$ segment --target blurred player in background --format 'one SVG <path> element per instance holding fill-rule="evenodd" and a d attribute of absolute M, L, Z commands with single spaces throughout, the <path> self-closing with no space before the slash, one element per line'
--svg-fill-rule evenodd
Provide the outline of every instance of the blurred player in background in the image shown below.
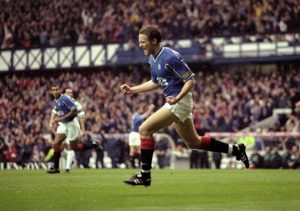
<path fill-rule="evenodd" d="M 77 120 L 79 123 L 81 132 L 81 136 L 83 136 L 85 133 L 85 113 L 83 109 L 83 107 L 78 101 L 74 99 L 74 94 L 72 88 L 66 88 L 65 91 L 65 95 L 69 96 L 75 100 L 74 101 L 74 103 L 77 110 L 77 115 L 75 121 Z M 68 173 L 70 173 L 70 168 L 71 170 L 72 163 L 75 157 L 75 153 L 74 150 L 71 149 L 70 144 L 68 140 L 65 140 L 67 154 L 66 164 L 66 168 L 65 172 Z M 60 124 L 62 124 L 61 122 Z"/>
<path fill-rule="evenodd" d="M 87 150 L 94 148 L 98 150 L 103 150 L 98 141 L 91 142 L 79 143 L 78 144 L 78 140 L 81 135 L 80 125 L 77 119 L 77 115 L 80 114 L 80 107 L 76 107 L 74 99 L 69 96 L 61 94 L 61 89 L 59 84 L 54 84 L 51 88 L 51 93 L 55 99 L 55 105 L 51 115 L 50 124 L 49 129 L 54 129 L 57 123 L 58 125 L 55 136 L 53 145 L 54 155 L 54 165 L 46 172 L 51 173 L 60 173 L 59 168 L 59 161 L 61 153 L 61 146 L 64 141 L 70 146 L 67 153 L 67 167 L 66 169 L 70 168 L 72 161 L 74 158 L 74 151 L 72 154 L 72 150 Z"/>
<path fill-rule="evenodd" d="M 150 116 L 150 115 L 153 111 L 155 107 L 152 103 L 144 114 L 144 106 L 142 105 L 137 105 L 136 110 L 136 111 L 132 116 L 131 128 L 131 132 L 129 134 L 129 145 L 130 149 L 129 153 L 131 165 L 134 168 L 136 168 L 135 162 L 137 159 L 140 167 L 140 139 L 139 128 L 143 121 Z"/>
<path fill-rule="evenodd" d="M 86 131 L 85 130 L 85 113 L 83 109 L 83 107 L 76 99 L 75 101 L 73 90 L 72 88 L 66 88 L 65 91 L 65 95 L 67 95 L 74 99 L 74 103 L 77 110 L 78 111 L 77 116 L 80 126 L 81 130 L 81 135 L 84 135 Z"/>
<path fill-rule="evenodd" d="M 139 46 L 144 50 L 144 54 L 149 56 L 149 61 L 151 68 L 151 80 L 136 86 L 132 86 L 125 84 L 120 86 L 122 93 L 127 95 L 151 91 L 163 87 L 166 102 L 164 106 L 155 112 L 147 119 L 143 122 L 139 129 L 141 140 L 141 157 L 142 167 L 141 172 L 124 181 L 124 183 L 135 186 L 140 185 L 147 186 L 151 186 L 151 170 L 152 160 L 155 144 L 153 137 L 153 133 L 174 123 L 177 132 L 189 148 L 226 153 L 236 156 L 236 160 L 242 160 L 247 169 L 249 166 L 249 161 L 245 150 L 246 148 L 244 144 L 235 145 L 231 145 L 219 141 L 209 136 L 198 136 L 195 129 L 192 116 L 193 101 L 191 91 L 195 84 L 194 73 L 190 70 L 188 66 L 184 61 L 179 53 L 169 48 L 160 46 L 161 38 L 161 30 L 156 26 L 152 25 L 148 25 L 139 30 Z"/>

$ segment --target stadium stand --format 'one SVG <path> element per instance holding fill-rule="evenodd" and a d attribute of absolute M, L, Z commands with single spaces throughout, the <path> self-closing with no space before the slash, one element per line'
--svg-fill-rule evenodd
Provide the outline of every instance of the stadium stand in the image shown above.
<path fill-rule="evenodd" d="M 147 80 L 146 74 L 142 71 L 129 76 L 125 70 L 121 72 L 116 69 L 105 68 L 99 71 L 71 72 L 65 72 L 59 75 L 49 73 L 45 74 L 33 73 L 6 74 L 1 77 L 0 92 L 0 136 L 3 142 L 8 146 L 8 150 L 2 151 L 1 159 L 24 162 L 28 160 L 43 160 L 50 143 L 42 136 L 48 133 L 48 125 L 49 117 L 52 106 L 52 100 L 49 96 L 48 85 L 55 81 L 59 81 L 66 86 L 73 87 L 87 112 L 87 119 L 86 123 L 88 130 L 97 133 L 104 132 L 125 133 L 130 130 L 130 118 L 135 105 L 142 103 L 148 104 L 153 102 L 157 107 L 163 104 L 164 100 L 158 92 L 153 95 L 138 95 L 131 97 L 123 97 L 119 91 L 119 86 L 125 81 L 131 84 Z M 299 97 L 300 83 L 299 67 L 288 71 L 264 71 L 247 70 L 230 71 L 222 66 L 219 70 L 211 70 L 201 69 L 195 70 L 198 82 L 194 90 L 195 102 L 194 111 L 196 128 L 200 131 L 227 132 L 236 132 L 242 129 L 271 116 L 274 108 L 291 108 Z M 291 123 L 290 117 L 267 129 L 269 131 L 294 131 L 299 129 L 299 121 L 297 124 Z M 173 135 L 176 144 L 181 145 L 180 140 Z M 170 127 L 166 132 L 171 135 L 174 129 Z M 289 148 L 297 144 L 295 140 Z M 11 154 L 16 154 L 15 158 Z"/>
<path fill-rule="evenodd" d="M 166 39 L 196 38 L 207 36 L 217 36 L 263 34 L 298 32 L 300 28 L 300 10 L 298 0 L 247 0 L 241 1 L 235 0 L 227 1 L 211 0 L 195 1 L 189 0 L 175 1 L 170 5 L 168 1 L 158 0 L 139 1 L 135 0 L 131 1 L 83 0 L 61 0 L 55 1 L 47 0 L 9 1 L 0 2 L 1 13 L 0 18 L 0 40 L 1 48 L 7 48 L 51 46 L 75 44 L 119 42 L 128 42 L 128 40 L 136 40 L 136 33 L 143 24 L 155 23 L 161 26 Z"/>
<path fill-rule="evenodd" d="M 238 56 L 252 56 L 251 48 L 256 45 L 255 53 L 271 55 L 276 51 L 280 57 L 280 45 L 297 47 L 299 49 L 300 11 L 299 0 L 230 0 L 226 1 L 214 0 L 184 0 L 171 2 L 160 0 L 133 1 L 103 0 L 37 0 L 17 1 L 8 0 L 0 2 L 0 48 L 14 50 L 74 45 L 118 43 L 128 43 L 135 49 L 138 29 L 145 24 L 160 24 L 166 40 L 176 40 L 180 39 L 195 40 L 204 46 L 203 51 L 210 43 L 212 47 L 211 55 L 218 56 L 218 49 L 223 49 L 224 55 L 232 53 L 231 48 L 244 48 L 248 51 L 233 51 Z M 30 161 L 43 161 L 51 145 L 48 124 L 50 112 L 53 104 L 49 94 L 48 85 L 55 81 L 60 81 L 63 85 L 72 87 L 87 111 L 86 128 L 95 133 L 127 133 L 130 129 L 130 118 L 136 104 L 154 104 L 158 107 L 165 102 L 160 92 L 149 95 L 135 95 L 131 97 L 123 97 L 118 90 L 121 83 L 137 83 L 149 79 L 144 66 L 127 67 L 102 67 L 98 69 L 59 71 L 44 71 L 11 72 L 9 68 L 0 74 L 0 162 L 16 162 L 22 165 Z M 193 64 L 192 68 L 197 78 L 197 84 L 193 92 L 195 125 L 199 132 L 227 132 L 234 133 L 246 128 L 252 131 L 255 124 L 273 115 L 274 108 L 293 109 L 295 104 L 300 98 L 300 65 L 289 65 L 284 63 L 276 65 L 228 65 L 218 66 Z M 281 168 L 298 168 L 300 164 L 299 140 L 293 137 L 281 137 L 275 141 L 274 137 L 255 137 L 255 145 L 253 153 L 266 157 L 266 147 L 275 154 L 278 148 L 284 156 Z M 299 131 L 299 118 L 295 113 L 279 115 L 278 121 L 260 128 L 266 132 L 292 132 Z M 183 144 L 175 133 L 174 128 L 170 127 L 163 132 L 170 135 L 179 149 Z M 198 49 L 181 49 L 192 56 L 199 54 Z M 265 48 L 266 52 L 258 52 L 257 46 Z M 126 52 L 120 52 L 119 58 L 125 57 Z M 297 48 L 291 48 L 295 54 Z M 0 54 L 2 61 L 6 58 Z M 285 41 L 276 44 L 275 41 Z M 263 166 L 252 166 L 259 168 Z"/>

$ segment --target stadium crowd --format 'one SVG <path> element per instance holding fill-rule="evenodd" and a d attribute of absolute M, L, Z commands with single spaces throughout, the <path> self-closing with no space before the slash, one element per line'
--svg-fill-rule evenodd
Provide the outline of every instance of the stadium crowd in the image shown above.
<path fill-rule="evenodd" d="M 137 31 L 143 24 L 159 24 L 163 29 L 163 33 L 166 39 L 197 38 L 204 36 L 223 36 L 239 34 L 259 34 L 293 32 L 299 32 L 300 26 L 300 6 L 298 0 L 228 0 L 224 1 L 216 0 L 183 0 L 170 2 L 162 0 L 148 0 L 144 1 L 134 0 L 58 0 L 54 1 L 48 0 L 22 0 L 18 1 L 6 0 L 0 2 L 0 48 L 21 48 L 93 43 L 127 42 L 131 40 L 136 40 Z"/>
<path fill-rule="evenodd" d="M 119 87 L 122 83 L 137 84 L 142 81 L 149 80 L 146 66 L 134 67 L 128 69 L 106 68 L 102 70 L 73 72 L 53 73 L 49 72 L 45 73 L 29 72 L 13 74 L 1 74 L 0 87 L 0 161 L 18 161 L 22 163 L 29 161 L 42 161 L 51 145 L 46 136 L 50 133 L 48 127 L 53 101 L 49 95 L 49 87 L 52 82 L 59 81 L 63 87 L 72 87 L 76 97 L 83 105 L 86 111 L 86 129 L 95 133 L 111 134 L 118 133 L 126 133 L 130 131 L 131 116 L 136 105 L 143 104 L 147 105 L 154 104 L 158 109 L 164 102 L 161 89 L 152 94 L 142 94 L 130 96 L 123 96 L 120 92 Z M 251 125 L 271 115 L 274 108 L 292 108 L 299 98 L 300 88 L 300 82 L 299 67 L 290 70 L 276 71 L 247 71 L 242 69 L 230 72 L 224 65 L 216 70 L 205 67 L 195 70 L 197 82 L 193 92 L 194 98 L 194 116 L 195 126 L 200 134 L 206 131 L 223 132 L 235 132 Z M 299 120 L 293 113 L 283 121 L 269 128 L 270 131 L 299 131 Z M 181 141 L 176 134 L 174 128 L 170 127 L 161 132 L 167 132 L 175 141 L 177 145 L 181 145 Z M 120 148 L 127 149 L 128 147 L 115 140 L 114 146 L 104 146 L 105 150 Z M 116 157 L 126 156 L 121 149 L 117 153 L 107 150 Z M 299 146 L 299 140 L 293 140 L 288 150 L 297 145 Z M 298 160 L 300 157 L 299 148 L 298 151 Z"/>

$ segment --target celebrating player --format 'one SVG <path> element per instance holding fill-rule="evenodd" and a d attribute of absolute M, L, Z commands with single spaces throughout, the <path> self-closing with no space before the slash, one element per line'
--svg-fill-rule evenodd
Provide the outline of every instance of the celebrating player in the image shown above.
<path fill-rule="evenodd" d="M 141 173 L 135 175 L 124 182 L 124 183 L 135 186 L 140 185 L 147 186 L 151 186 L 151 168 L 154 145 L 153 133 L 174 123 L 177 132 L 189 148 L 226 153 L 235 156 L 237 160 L 241 160 L 248 169 L 249 167 L 249 161 L 245 150 L 246 148 L 244 144 L 234 145 L 227 144 L 208 136 L 198 136 L 195 129 L 192 116 L 193 99 L 191 91 L 195 84 L 194 74 L 189 68 L 179 53 L 169 48 L 160 46 L 161 38 L 161 31 L 156 25 L 147 25 L 140 29 L 139 34 L 139 45 L 143 50 L 145 55 L 149 57 L 149 61 L 151 68 L 151 80 L 136 86 L 132 86 L 125 84 L 120 86 L 122 93 L 126 95 L 151 91 L 161 87 L 163 88 L 166 101 L 165 105 L 154 113 L 147 119 L 143 122 L 139 129 L 141 140 Z"/>

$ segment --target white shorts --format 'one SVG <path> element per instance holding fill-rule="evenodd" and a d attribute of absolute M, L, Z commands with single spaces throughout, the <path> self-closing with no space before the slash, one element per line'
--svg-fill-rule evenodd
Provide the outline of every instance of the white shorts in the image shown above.
<path fill-rule="evenodd" d="M 183 122 L 187 119 L 190 118 L 192 118 L 192 114 L 193 104 L 192 93 L 190 92 L 187 94 L 177 103 L 172 105 L 168 104 L 170 103 L 165 103 L 163 107 L 164 108 L 166 108 L 176 115 L 182 123 Z"/>
<path fill-rule="evenodd" d="M 141 141 L 140 140 L 140 134 L 137 132 L 130 132 L 129 135 L 129 146 L 140 146 Z"/>
<path fill-rule="evenodd" d="M 66 138 L 65 143 L 69 144 L 69 142 L 76 140 L 80 137 L 81 132 L 80 127 L 80 125 L 77 119 L 78 118 L 76 118 L 71 121 L 67 123 L 59 123 L 57 128 L 56 133 L 61 134 L 65 134 L 66 136 Z"/>

